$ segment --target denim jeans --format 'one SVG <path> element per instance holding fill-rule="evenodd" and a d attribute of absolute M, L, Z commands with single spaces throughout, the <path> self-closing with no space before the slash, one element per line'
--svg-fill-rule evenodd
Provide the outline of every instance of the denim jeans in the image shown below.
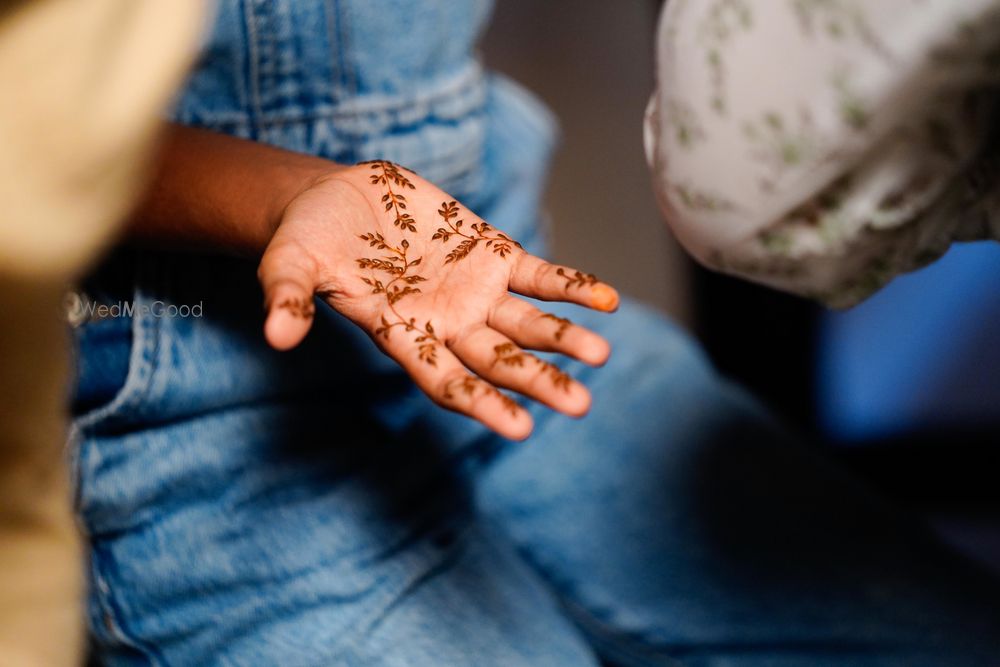
<path fill-rule="evenodd" d="M 74 436 L 79 516 L 91 542 L 89 623 L 100 660 L 109 665 L 335 665 L 367 667 L 732 666 L 836 665 L 929 667 L 995 665 L 1000 641 L 998 583 L 935 544 L 923 527 L 886 505 L 786 433 L 755 401 L 714 371 L 692 340 L 662 317 L 629 301 L 612 317 L 559 305 L 549 308 L 607 336 L 616 351 L 601 370 L 559 362 L 592 388 L 592 414 L 578 422 L 531 405 L 537 433 L 525 443 L 504 442 L 473 422 L 435 407 L 359 329 L 323 306 L 304 345 L 286 354 L 269 349 L 262 337 L 263 312 L 253 264 L 239 259 L 123 248 L 89 283 L 95 298 L 131 300 L 139 315 L 88 323 L 79 329 L 81 368 Z M 336 0 L 255 2 L 223 2 L 204 59 L 177 104 L 179 120 L 345 161 L 383 156 L 413 167 L 537 252 L 544 251 L 538 203 L 553 137 L 553 124 L 537 102 L 506 81 L 483 72 L 470 54 L 486 2 Z M 163 305 L 202 305 L 202 317 L 170 316 Z"/>

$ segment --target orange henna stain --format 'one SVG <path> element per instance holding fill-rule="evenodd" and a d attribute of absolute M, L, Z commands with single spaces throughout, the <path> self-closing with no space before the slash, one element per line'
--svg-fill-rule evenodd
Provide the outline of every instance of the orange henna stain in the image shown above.
<path fill-rule="evenodd" d="M 597 309 L 606 312 L 611 312 L 617 309 L 619 298 L 617 292 L 612 288 L 606 285 L 598 284 L 592 289 L 591 298 L 591 304 Z"/>

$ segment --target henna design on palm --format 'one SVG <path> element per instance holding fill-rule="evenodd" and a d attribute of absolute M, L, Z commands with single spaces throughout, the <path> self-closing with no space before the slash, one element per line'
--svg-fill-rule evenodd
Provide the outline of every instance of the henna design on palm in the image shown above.
<path fill-rule="evenodd" d="M 401 189 L 415 190 L 415 186 L 403 172 L 403 168 L 392 162 L 381 160 L 358 163 L 370 165 L 373 172 L 370 176 L 370 184 L 383 186 L 386 191 L 381 200 L 385 207 L 385 212 L 394 211 L 394 226 L 407 231 L 416 232 L 415 219 L 406 211 L 407 203 L 406 197 L 393 189 L 393 185 Z"/>
<path fill-rule="evenodd" d="M 381 336 L 388 340 L 392 328 L 403 327 L 404 332 L 418 332 L 414 341 L 418 346 L 419 359 L 432 366 L 437 365 L 437 348 L 440 342 L 437 338 L 432 323 L 428 320 L 421 327 L 413 317 L 406 318 L 396 309 L 396 304 L 407 296 L 422 292 L 416 285 L 427 280 L 423 276 L 409 271 L 422 263 L 422 256 L 412 260 L 408 259 L 409 242 L 404 238 L 397 247 L 389 244 L 381 233 L 369 232 L 358 236 L 362 240 L 368 242 L 369 247 L 390 253 L 379 258 L 363 257 L 356 260 L 359 268 L 371 270 L 373 276 L 360 278 L 371 288 L 371 294 L 385 294 L 388 309 L 395 318 L 392 322 L 383 314 L 380 319 L 382 325 L 375 329 L 375 337 Z M 402 188 L 416 189 L 413 183 L 401 172 L 401 168 L 392 163 L 384 161 L 368 162 L 377 173 L 369 175 L 371 184 L 385 187 L 386 193 L 382 198 L 386 212 L 394 211 L 395 217 L 393 224 L 402 231 L 416 232 L 416 222 L 409 213 L 402 213 L 406 208 L 406 198 L 392 191 L 392 183 Z M 387 273 L 391 278 L 386 284 L 374 276 L 379 272 Z"/>
<path fill-rule="evenodd" d="M 303 339 L 312 321 L 314 294 L 371 335 L 385 353 L 397 361 L 424 392 L 442 406 L 469 415 L 509 438 L 522 439 L 531 431 L 531 416 L 502 389 L 518 392 L 571 416 L 584 415 L 591 401 L 586 389 L 557 367 L 521 349 L 536 349 L 569 355 L 594 366 L 602 364 L 610 351 L 607 342 L 591 331 L 543 311 L 514 295 L 567 302 L 610 312 L 617 304 L 617 293 L 591 275 L 553 264 L 524 251 L 521 245 L 406 168 L 381 160 L 339 170 L 315 182 L 289 203 L 257 271 L 270 306 L 264 334 L 277 349 L 289 349 Z"/>
<path fill-rule="evenodd" d="M 438 212 L 448 228 L 440 228 L 431 236 L 432 240 L 439 240 L 443 243 L 447 243 L 453 235 L 462 237 L 462 241 L 447 255 L 445 263 L 457 262 L 466 258 L 480 243 L 484 243 L 486 248 L 492 248 L 493 252 L 503 258 L 512 252 L 513 248 L 522 249 L 521 245 L 504 234 L 496 230 L 486 222 L 473 223 L 470 228 L 474 234 L 467 234 L 460 230 L 465 222 L 461 219 L 452 222 L 459 214 L 459 208 L 456 201 L 443 202 Z"/>

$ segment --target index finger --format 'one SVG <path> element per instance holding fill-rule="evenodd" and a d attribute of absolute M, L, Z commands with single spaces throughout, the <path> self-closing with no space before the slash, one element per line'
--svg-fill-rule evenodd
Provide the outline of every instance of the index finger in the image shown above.
<path fill-rule="evenodd" d="M 593 275 L 569 267 L 553 264 L 524 252 L 518 258 L 510 279 L 510 289 L 521 295 L 547 301 L 562 301 L 575 303 L 590 308 L 606 312 L 613 312 L 618 308 L 619 296 L 616 290 Z"/>

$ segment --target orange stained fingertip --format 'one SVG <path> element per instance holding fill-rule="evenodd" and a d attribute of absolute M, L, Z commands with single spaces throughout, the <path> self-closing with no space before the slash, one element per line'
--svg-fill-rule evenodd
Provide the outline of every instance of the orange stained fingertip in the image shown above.
<path fill-rule="evenodd" d="M 598 284 L 592 289 L 591 296 L 591 304 L 594 308 L 604 312 L 612 312 L 616 310 L 619 304 L 619 296 L 616 290 L 604 284 Z"/>

